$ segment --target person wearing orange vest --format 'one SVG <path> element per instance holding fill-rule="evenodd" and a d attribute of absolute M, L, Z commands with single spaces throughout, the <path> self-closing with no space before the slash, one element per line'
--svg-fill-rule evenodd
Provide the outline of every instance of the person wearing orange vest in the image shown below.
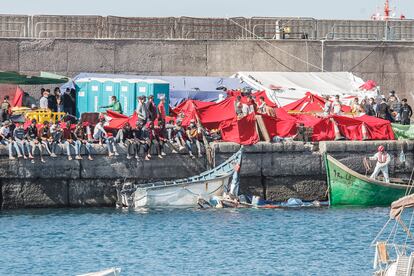
<path fill-rule="evenodd" d="M 384 146 L 383 147 L 382 145 L 378 147 L 378 152 L 373 156 L 368 159 L 372 160 L 376 160 L 377 162 L 374 171 L 370 177 L 370 178 L 375 179 L 378 175 L 381 171 L 384 177 L 384 181 L 389 184 L 390 180 L 389 179 L 388 166 L 391 160 L 391 156 L 386 152 Z"/>

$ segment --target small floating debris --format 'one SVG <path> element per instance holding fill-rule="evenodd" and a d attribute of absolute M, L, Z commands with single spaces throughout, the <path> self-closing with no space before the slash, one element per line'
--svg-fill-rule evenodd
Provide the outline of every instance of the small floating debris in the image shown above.
<path fill-rule="evenodd" d="M 88 273 L 86 274 L 80 274 L 76 276 L 119 276 L 121 272 L 121 268 L 110 268 L 101 271 Z"/>
<path fill-rule="evenodd" d="M 308 202 L 302 201 L 301 199 L 295 198 L 291 198 L 285 202 L 278 202 L 268 201 L 264 200 L 257 196 L 253 196 L 250 201 L 249 198 L 243 195 L 238 197 L 234 197 L 227 195 L 222 196 L 215 196 L 210 199 L 210 202 L 203 199 L 199 199 L 198 205 L 200 209 L 213 208 L 247 208 L 268 209 L 291 208 L 319 207 L 329 206 L 329 202 L 314 200 L 316 201 Z"/>

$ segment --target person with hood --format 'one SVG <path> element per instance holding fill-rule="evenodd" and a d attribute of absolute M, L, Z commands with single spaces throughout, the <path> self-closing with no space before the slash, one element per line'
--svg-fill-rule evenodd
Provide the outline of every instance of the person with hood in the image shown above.
<path fill-rule="evenodd" d="M 384 177 L 384 181 L 389 184 L 390 180 L 389 179 L 388 166 L 391 160 L 391 156 L 386 152 L 384 146 L 383 147 L 382 145 L 378 147 L 378 152 L 373 156 L 368 159 L 372 160 L 376 160 L 377 162 L 374 170 L 370 178 L 375 179 L 378 175 L 381 171 Z"/>

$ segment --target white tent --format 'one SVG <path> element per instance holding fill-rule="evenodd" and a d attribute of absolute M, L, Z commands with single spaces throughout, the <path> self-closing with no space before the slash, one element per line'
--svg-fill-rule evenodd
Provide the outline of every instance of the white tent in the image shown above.
<path fill-rule="evenodd" d="M 348 72 L 239 72 L 233 76 L 238 78 L 252 87 L 258 90 L 264 90 L 269 98 L 274 102 L 281 106 L 285 105 L 304 97 L 306 92 L 311 92 L 322 96 L 327 95 L 331 96 L 335 95 L 346 96 L 362 96 L 362 91 L 358 88 L 365 83 L 362 79 Z M 372 96 L 367 94 L 363 96 Z"/>

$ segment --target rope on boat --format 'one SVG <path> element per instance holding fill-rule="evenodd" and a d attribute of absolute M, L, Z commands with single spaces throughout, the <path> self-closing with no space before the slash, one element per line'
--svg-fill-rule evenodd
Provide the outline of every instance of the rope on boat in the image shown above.
<path fill-rule="evenodd" d="M 410 177 L 406 191 L 406 194 L 405 195 L 411 194 L 411 192 L 413 188 L 413 183 L 414 185 L 413 181 L 414 171 L 414 166 L 413 169 L 411 173 Z"/>
<path fill-rule="evenodd" d="M 413 211 L 411 216 L 408 228 L 409 230 L 411 228 L 414 217 L 414 211 Z M 406 246 L 408 240 L 408 236 L 407 234 L 405 241 L 404 246 Z"/>
<path fill-rule="evenodd" d="M 390 217 L 388 220 L 380 231 L 371 243 L 371 246 L 375 246 L 374 245 L 387 226 L 392 219 Z"/>
<path fill-rule="evenodd" d="M 366 171 L 365 174 L 365 176 L 367 176 L 369 171 L 372 169 L 371 164 L 367 158 L 365 156 L 363 159 L 363 164 Z"/>

